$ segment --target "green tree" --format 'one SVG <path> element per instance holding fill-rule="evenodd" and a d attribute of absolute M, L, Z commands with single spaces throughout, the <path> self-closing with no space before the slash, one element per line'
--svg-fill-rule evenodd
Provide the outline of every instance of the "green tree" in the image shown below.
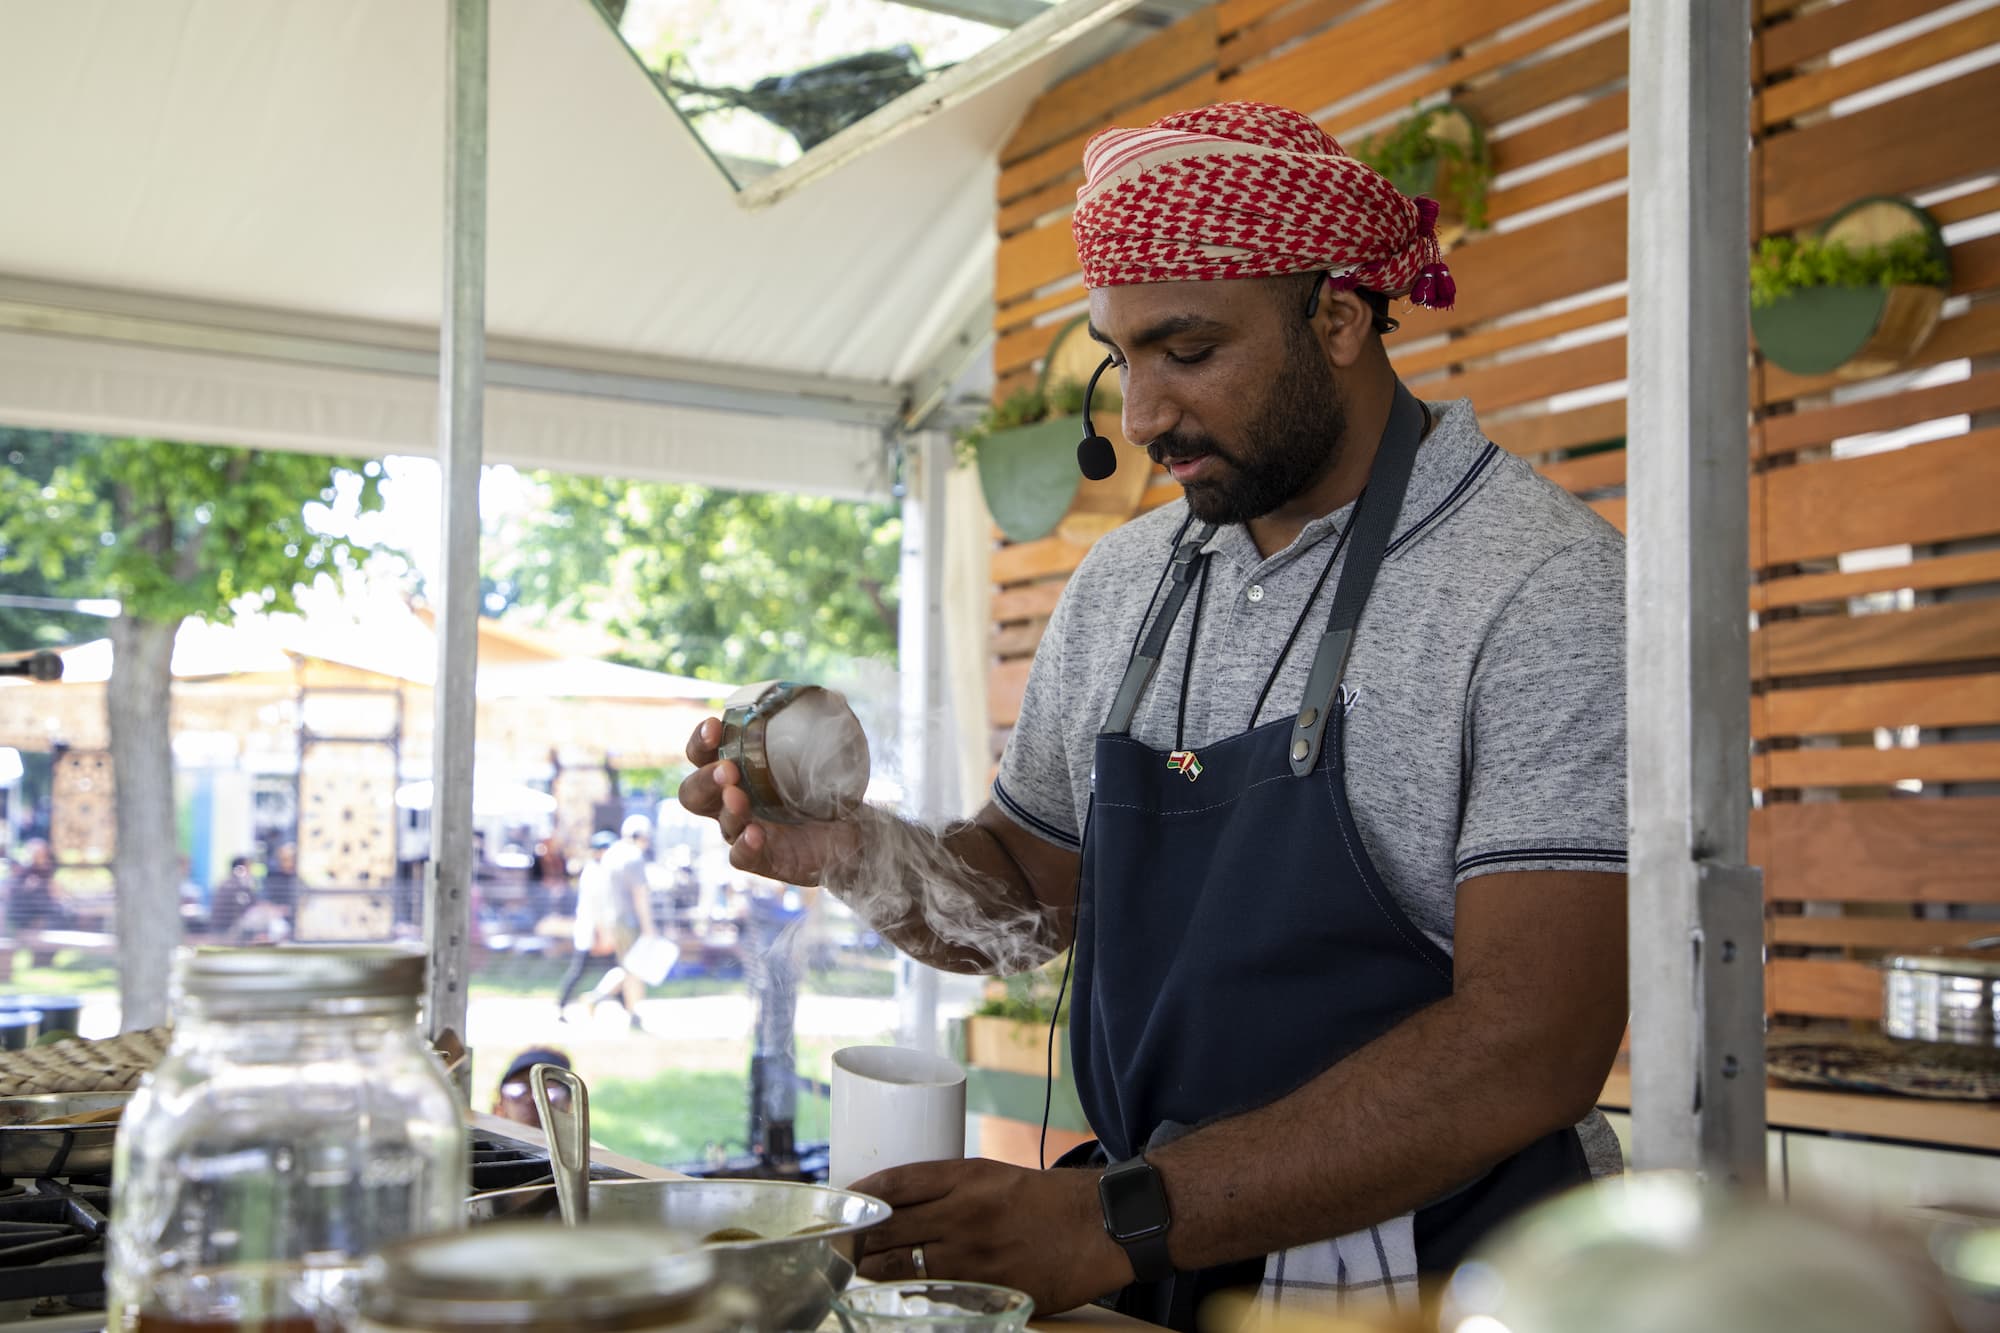
<path fill-rule="evenodd" d="M 337 577 L 355 568 L 359 551 L 348 539 L 316 531 L 306 520 L 310 503 L 335 503 L 344 476 L 358 477 L 358 509 L 380 508 L 379 463 L 137 439 L 86 439 L 39 478 L 24 470 L 0 469 L 0 573 L 35 569 L 120 601 L 121 613 L 108 622 L 115 660 L 107 691 L 107 717 L 115 784 L 117 925 L 123 1024 L 129 1029 L 164 1022 L 169 964 L 180 935 L 169 713 L 171 655 L 176 632 L 188 616 L 224 623 L 245 610 L 296 610 L 295 591 L 324 572 Z"/>
<path fill-rule="evenodd" d="M 0 652 L 65 646 L 103 636 L 106 625 L 101 617 L 40 607 L 8 605 L 0 600 Z M 38 485 L 47 484 L 57 468 L 74 456 L 79 446 L 77 436 L 61 433 L 31 431 L 0 427 L 0 469 Z M 0 593 L 8 597 L 67 600 L 98 595 L 82 583 L 78 572 L 58 557 L 45 567 L 40 563 L 9 569 L 4 536 L 0 534 Z"/>
<path fill-rule="evenodd" d="M 698 486 L 619 481 L 543 473 L 534 476 L 544 501 L 488 548 L 506 553 L 489 573 L 493 590 L 548 620 L 589 622 L 623 640 L 620 659 L 647 668 L 732 683 L 777 677 L 824 679 L 855 658 L 893 661 L 896 649 L 896 586 L 902 525 L 894 508 L 808 496 L 720 491 Z"/>

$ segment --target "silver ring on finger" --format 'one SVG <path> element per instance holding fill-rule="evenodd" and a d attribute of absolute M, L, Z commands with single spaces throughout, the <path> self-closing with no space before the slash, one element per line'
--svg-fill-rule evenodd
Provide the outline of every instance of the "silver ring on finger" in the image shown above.
<path fill-rule="evenodd" d="M 927 1279 L 927 1264 L 923 1245 L 919 1244 L 912 1247 L 911 1256 L 914 1273 L 920 1279 Z"/>

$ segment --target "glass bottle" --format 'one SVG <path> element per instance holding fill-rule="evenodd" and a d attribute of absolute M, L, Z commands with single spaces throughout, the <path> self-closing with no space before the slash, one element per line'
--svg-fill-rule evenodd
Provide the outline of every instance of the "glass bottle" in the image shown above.
<path fill-rule="evenodd" d="M 255 1329 L 289 1333 L 339 1329 L 351 1313 L 364 1257 L 387 1242 L 463 1226 L 468 1154 L 458 1100 L 416 1024 L 427 959 L 397 948 L 267 948 L 185 950 L 177 960 L 173 989 L 177 1028 L 166 1057 L 145 1079 L 121 1122 L 115 1150 L 109 1249 L 109 1327 L 113 1330 Z"/>

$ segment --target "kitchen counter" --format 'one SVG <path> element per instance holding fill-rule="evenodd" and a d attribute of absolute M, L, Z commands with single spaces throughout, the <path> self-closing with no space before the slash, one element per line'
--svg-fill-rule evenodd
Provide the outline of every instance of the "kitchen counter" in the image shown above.
<path fill-rule="evenodd" d="M 1861 1094 L 1800 1087 L 1767 1081 L 1767 1123 L 1773 1128 L 1864 1136 L 2000 1153 L 2000 1106 L 1981 1103 L 1940 1101 L 1886 1094 Z M 1609 1110 L 1627 1110 L 1632 1103 L 1628 1060 L 1621 1056 L 1605 1085 L 1599 1104 Z"/>
<path fill-rule="evenodd" d="M 1129 1331 L 1157 1327 L 1096 1306 L 1088 1307 L 1055 1316 L 1038 1317 L 1030 1322 L 1030 1328 L 1054 1330 L 1058 1333 L 1079 1333 L 1099 1329 Z M 470 1121 L 472 1128 L 486 1134 L 508 1137 L 546 1149 L 546 1136 L 539 1129 L 487 1114 L 474 1114 Z M 613 1153 L 593 1143 L 591 1154 L 592 1163 L 618 1168 L 640 1178 L 667 1180 L 687 1178 L 680 1173 Z M 838 1323 L 830 1321 L 827 1328 L 836 1328 Z"/>

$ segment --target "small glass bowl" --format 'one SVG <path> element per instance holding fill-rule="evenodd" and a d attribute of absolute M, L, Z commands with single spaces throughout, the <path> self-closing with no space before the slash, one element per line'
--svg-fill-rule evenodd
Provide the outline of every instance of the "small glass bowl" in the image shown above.
<path fill-rule="evenodd" d="M 967 1282 L 913 1280 L 852 1286 L 836 1298 L 833 1309 L 846 1333 L 1020 1333 L 1035 1310 L 1033 1300 L 1024 1293 L 1005 1286 Z"/>

